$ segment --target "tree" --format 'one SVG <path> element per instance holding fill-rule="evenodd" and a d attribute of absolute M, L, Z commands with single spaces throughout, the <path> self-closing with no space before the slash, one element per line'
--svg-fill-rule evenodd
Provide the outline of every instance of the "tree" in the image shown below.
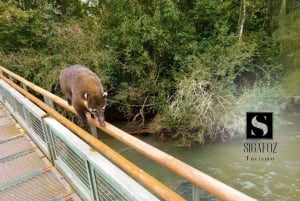
<path fill-rule="evenodd" d="M 241 0 L 240 7 L 241 7 L 240 10 L 239 25 L 239 34 L 238 32 L 239 37 L 239 41 L 242 41 L 244 31 L 244 27 L 246 18 L 246 11 L 247 5 L 246 0 Z"/>

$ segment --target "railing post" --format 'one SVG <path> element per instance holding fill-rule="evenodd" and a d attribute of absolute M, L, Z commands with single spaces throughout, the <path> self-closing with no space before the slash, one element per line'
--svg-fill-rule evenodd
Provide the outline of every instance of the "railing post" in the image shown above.
<path fill-rule="evenodd" d="M 195 201 L 200 201 L 200 192 L 198 187 L 194 185 L 193 184 L 192 193 L 192 200 Z"/>
<path fill-rule="evenodd" d="M 97 127 L 91 124 L 89 124 L 91 134 L 95 137 L 97 138 L 98 136 Z"/>
<path fill-rule="evenodd" d="M 44 117 L 42 122 L 45 129 L 44 129 L 47 140 L 47 145 L 49 152 L 49 154 L 52 165 L 55 165 L 56 156 L 55 151 L 53 136 L 53 135 L 50 129 L 46 124 L 45 121 L 45 117 Z"/>
<path fill-rule="evenodd" d="M 54 104 L 52 100 L 51 100 L 45 96 L 43 96 L 44 102 L 52 108 L 54 108 Z"/>
<path fill-rule="evenodd" d="M 22 88 L 27 91 L 28 91 L 27 85 L 26 85 L 23 83 L 21 83 Z"/>

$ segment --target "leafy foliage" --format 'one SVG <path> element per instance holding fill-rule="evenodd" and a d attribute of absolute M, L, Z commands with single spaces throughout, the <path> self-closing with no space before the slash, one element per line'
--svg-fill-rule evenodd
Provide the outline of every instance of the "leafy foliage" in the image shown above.
<path fill-rule="evenodd" d="M 143 127 L 145 118 L 154 119 L 151 123 L 154 132 L 163 133 L 176 133 L 170 136 L 179 139 L 180 144 L 186 146 L 191 145 L 193 141 L 203 143 L 210 138 L 220 138 L 226 140 L 236 132 L 232 129 L 241 118 L 236 114 L 237 110 L 244 111 L 240 103 L 252 96 L 269 95 L 281 100 L 281 88 L 276 86 L 280 80 L 282 73 L 286 71 L 285 86 L 287 95 L 298 95 L 299 55 L 299 29 L 298 25 L 299 5 L 294 1 L 288 1 L 286 6 L 279 1 L 235 1 L 202 0 L 184 1 L 164 0 L 142 1 L 135 0 L 121 1 L 89 1 L 85 3 L 79 0 L 65 1 L 50 0 L 46 1 L 23 1 L 1 1 L 0 6 L 0 52 L 1 64 L 48 90 L 61 95 L 57 79 L 59 71 L 67 65 L 78 63 L 87 66 L 98 74 L 108 91 L 112 103 L 107 115 L 113 117 L 117 116 L 127 120 L 139 122 Z M 276 111 L 282 110 L 282 104 L 278 103 Z M 241 27 L 243 28 L 242 37 L 237 36 Z M 247 8 L 243 15 L 243 6 Z"/>
<path fill-rule="evenodd" d="M 45 46 L 49 35 L 45 34 L 51 27 L 45 26 L 43 20 L 43 16 L 37 10 L 25 12 L 18 8 L 10 6 L 0 2 L 0 36 L 1 46 L 3 50 L 7 52 L 12 51 L 16 51 L 20 48 L 39 48 Z"/>

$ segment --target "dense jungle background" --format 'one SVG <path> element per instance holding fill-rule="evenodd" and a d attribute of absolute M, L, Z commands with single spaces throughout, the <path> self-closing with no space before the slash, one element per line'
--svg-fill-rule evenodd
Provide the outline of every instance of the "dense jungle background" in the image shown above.
<path fill-rule="evenodd" d="M 249 111 L 271 111 L 276 116 L 283 112 L 295 112 L 293 106 L 300 103 L 300 2 L 296 0 L 181 0 L 125 0 L 121 1 L 109 0 L 83 2 L 79 0 L 0 0 L 0 64 L 40 86 L 62 97 L 58 82 L 58 75 L 61 69 L 69 65 L 78 63 L 89 67 L 100 77 L 109 94 L 109 106 L 106 112 L 106 117 L 109 122 L 125 121 L 137 131 L 152 133 L 173 140 L 180 146 L 189 146 L 196 142 L 201 144 L 217 140 L 229 141 L 233 137 L 243 136 L 245 132 L 245 113 Z M 277 125 L 283 123 L 276 117 Z"/>

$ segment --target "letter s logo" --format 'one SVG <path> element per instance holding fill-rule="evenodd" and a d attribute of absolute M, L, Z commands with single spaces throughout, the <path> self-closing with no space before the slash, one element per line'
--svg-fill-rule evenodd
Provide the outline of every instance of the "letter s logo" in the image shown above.
<path fill-rule="evenodd" d="M 255 118 L 252 118 L 251 122 L 253 126 L 263 131 L 262 137 L 263 136 L 265 136 L 268 132 L 268 127 L 265 123 L 261 122 L 260 123 L 257 119 L 257 116 L 253 117 Z M 252 134 L 251 132 L 251 135 L 257 135 L 251 130 Z M 265 116 L 262 117 L 266 120 L 267 117 Z"/>
<path fill-rule="evenodd" d="M 273 114 L 269 112 L 260 112 L 262 113 L 256 112 L 247 112 L 246 121 L 246 136 L 248 140 L 248 138 L 267 139 L 272 139 L 273 137 L 273 130 L 272 132 L 273 124 Z"/>

